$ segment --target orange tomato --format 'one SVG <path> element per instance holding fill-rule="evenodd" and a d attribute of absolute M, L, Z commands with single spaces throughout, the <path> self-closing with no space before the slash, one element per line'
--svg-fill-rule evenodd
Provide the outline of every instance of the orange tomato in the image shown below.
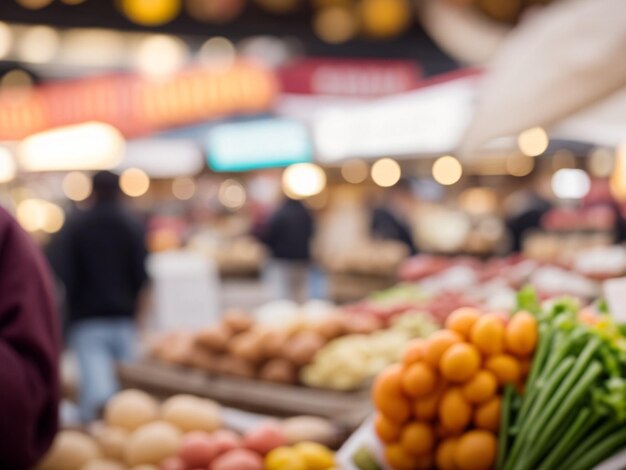
<path fill-rule="evenodd" d="M 403 354 L 402 361 L 405 366 L 409 366 L 414 363 L 418 362 L 424 359 L 425 353 L 425 339 L 418 338 L 410 341 L 405 349 Z"/>
<path fill-rule="evenodd" d="M 417 457 L 416 462 L 416 467 L 415 465 L 416 470 L 432 470 L 435 466 L 435 457 L 431 454 L 428 454 Z"/>
<path fill-rule="evenodd" d="M 456 310 L 449 315 L 446 321 L 445 326 L 447 329 L 455 332 L 467 339 L 469 339 L 471 330 L 476 321 L 481 317 L 481 311 L 475 308 L 467 307 L 463 307 Z"/>
<path fill-rule="evenodd" d="M 396 470 L 414 470 L 417 464 L 416 458 L 410 454 L 408 454 L 400 444 L 390 444 L 385 449 L 385 458 L 389 466 Z"/>
<path fill-rule="evenodd" d="M 402 378 L 402 389 L 407 395 L 414 398 L 426 396 L 434 390 L 437 382 L 437 377 L 434 371 L 429 366 L 422 362 L 416 362 L 406 368 L 403 373 Z"/>
<path fill-rule="evenodd" d="M 487 431 L 481 430 L 472 430 L 461 436 L 456 445 L 454 451 L 454 463 L 459 470 L 488 470 L 492 468 L 495 462 L 497 445 L 495 435 Z"/>
<path fill-rule="evenodd" d="M 375 380 L 372 389 L 372 399 L 378 411 L 391 421 L 398 422 L 403 422 L 409 417 L 411 408 L 407 398 L 402 393 L 401 379 L 403 370 L 401 364 L 395 364 L 390 366 L 380 373 Z"/>
<path fill-rule="evenodd" d="M 498 383 L 496 377 L 492 372 L 485 370 L 479 370 L 473 378 L 464 385 L 462 389 L 465 399 L 472 404 L 481 404 L 492 398 L 496 394 Z"/>
<path fill-rule="evenodd" d="M 440 363 L 440 370 L 443 376 L 452 382 L 457 382 L 462 383 L 467 381 L 473 377 L 480 368 L 481 358 L 479 351 L 475 346 L 467 343 L 459 343 L 453 345 L 447 349 L 441 358 Z"/>
<path fill-rule="evenodd" d="M 534 351 L 537 341 L 538 334 L 537 327 L 537 322 L 534 316 L 527 312 L 519 312 L 513 316 L 506 327 L 505 336 L 505 343 L 507 351 L 519 357 L 529 356 Z"/>
<path fill-rule="evenodd" d="M 504 385 L 510 383 L 515 384 L 520 380 L 521 374 L 521 368 L 519 363 L 513 356 L 506 354 L 498 354 L 488 358 L 485 364 L 485 368 L 494 374 L 500 385 Z"/>
<path fill-rule="evenodd" d="M 474 423 L 477 428 L 482 429 L 496 433 L 498 432 L 500 420 L 500 413 L 501 401 L 500 397 L 496 396 L 476 409 L 474 416 Z"/>
<path fill-rule="evenodd" d="M 414 422 L 407 425 L 402 429 L 400 443 L 404 450 L 411 455 L 420 456 L 426 455 L 432 452 L 434 448 L 436 440 L 435 432 L 433 430 L 429 425 L 423 422 Z"/>
<path fill-rule="evenodd" d="M 455 344 L 462 342 L 462 338 L 459 334 L 449 330 L 441 330 L 432 334 L 426 342 L 425 351 L 425 360 L 429 365 L 435 369 L 439 368 L 439 363 L 442 356 L 448 348 Z"/>
<path fill-rule="evenodd" d="M 374 427 L 376 434 L 381 441 L 385 443 L 390 443 L 398 441 L 400 437 L 402 428 L 397 423 L 388 419 L 383 415 L 378 412 L 374 420 Z"/>
<path fill-rule="evenodd" d="M 471 420 L 472 409 L 465 399 L 462 392 L 459 388 L 454 387 L 446 390 L 441 398 L 438 409 L 438 414 L 441 424 L 447 429 L 453 432 L 458 432 L 462 431 L 467 427 Z"/>
<path fill-rule="evenodd" d="M 496 314 L 485 314 L 476 321 L 471 330 L 470 337 L 471 341 L 483 354 L 487 355 L 500 354 L 504 349 L 504 345 L 505 325 L 503 320 Z"/>
<path fill-rule="evenodd" d="M 455 462 L 455 450 L 458 442 L 458 438 L 447 438 L 440 442 L 437 448 L 436 453 L 436 465 L 439 470 L 456 470 L 457 468 Z"/>

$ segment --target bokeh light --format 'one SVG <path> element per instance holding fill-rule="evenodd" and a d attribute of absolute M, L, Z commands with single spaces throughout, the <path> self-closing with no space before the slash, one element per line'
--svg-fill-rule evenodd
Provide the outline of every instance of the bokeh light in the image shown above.
<path fill-rule="evenodd" d="M 65 216 L 62 208 L 57 205 L 41 199 L 32 198 L 21 201 L 16 208 L 16 217 L 21 226 L 27 231 L 32 232 L 41 230 L 50 233 L 55 233 L 61 229 L 65 220 Z"/>
<path fill-rule="evenodd" d="M 120 188 L 125 194 L 131 197 L 139 197 L 145 194 L 148 190 L 150 186 L 150 180 L 148 175 L 140 169 L 136 168 L 129 168 L 120 174 Z"/>
<path fill-rule="evenodd" d="M 17 53 L 21 61 L 32 63 L 47 63 L 52 61 L 58 53 L 60 44 L 60 38 L 58 32 L 54 29 L 48 26 L 36 26 L 29 27 L 23 32 L 17 45 Z"/>
<path fill-rule="evenodd" d="M 459 205 L 468 213 L 474 215 L 485 215 L 494 213 L 497 210 L 498 200 L 496 193 L 490 188 L 485 188 L 478 187 L 474 188 L 468 188 L 461 193 L 459 197 Z"/>
<path fill-rule="evenodd" d="M 186 44 L 180 39 L 172 36 L 164 35 L 151 35 L 143 40 L 140 44 L 137 50 L 136 61 L 136 66 L 141 73 L 148 76 L 157 77 L 166 77 L 175 73 L 184 65 L 188 57 L 188 50 Z"/>
<path fill-rule="evenodd" d="M 6 183 L 12 181 L 15 177 L 17 170 L 15 161 L 13 156 L 10 151 L 6 148 L 0 146 L 0 183 Z"/>
<path fill-rule="evenodd" d="M 179 13 L 181 9 L 181 0 L 120 0 L 120 6 L 123 13 L 132 21 L 138 24 L 149 26 L 155 26 L 167 23 L 174 19 Z"/>
<path fill-rule="evenodd" d="M 230 210 L 237 210 L 244 206 L 247 198 L 245 188 L 238 181 L 231 179 L 226 179 L 221 184 L 218 193 L 218 198 L 221 204 L 226 208 Z"/>
<path fill-rule="evenodd" d="M 344 162 L 341 168 L 341 173 L 343 178 L 348 182 L 353 184 L 357 184 L 361 183 L 367 179 L 369 172 L 368 164 L 362 160 L 356 159 L 352 159 Z"/>
<path fill-rule="evenodd" d="M 408 27 L 413 16 L 411 9 L 411 3 L 407 0 L 362 0 L 360 4 L 360 19 L 364 32 L 370 36 L 378 38 L 384 38 L 395 37 L 404 31 Z"/>
<path fill-rule="evenodd" d="M 435 181 L 442 185 L 452 185 L 458 182 L 462 178 L 463 170 L 461 163 L 455 158 L 451 156 L 442 156 L 435 161 L 432 168 L 432 174 Z"/>
<path fill-rule="evenodd" d="M 27 72 L 23 70 L 19 69 L 13 69 L 6 73 L 0 80 L 0 89 L 5 90 L 10 89 L 14 89 L 27 90 L 31 88 L 33 84 L 33 79 L 31 75 Z"/>
<path fill-rule="evenodd" d="M 396 184 L 400 180 L 402 172 L 399 163 L 390 158 L 384 158 L 376 161 L 371 168 L 371 177 L 375 184 L 382 187 L 390 187 Z"/>
<path fill-rule="evenodd" d="M 220 36 L 211 38 L 204 43 L 200 49 L 198 55 L 199 59 L 206 65 L 218 68 L 227 68 L 233 65 L 236 58 L 236 49 L 233 43 L 226 38 Z"/>
<path fill-rule="evenodd" d="M 604 148 L 600 147 L 593 150 L 588 157 L 587 162 L 588 168 L 591 174 L 595 177 L 602 178 L 606 178 L 610 176 L 614 168 L 615 162 L 615 156 L 614 151 L 608 148 Z"/>
<path fill-rule="evenodd" d="M 532 157 L 538 156 L 545 152 L 549 144 L 549 139 L 548 135 L 544 129 L 540 127 L 533 127 L 522 132 L 518 137 L 518 144 L 519 148 L 523 154 Z"/>
<path fill-rule="evenodd" d="M 313 30 L 318 37 L 327 43 L 336 44 L 345 42 L 353 38 L 356 34 L 358 25 L 353 11 L 347 7 L 343 6 L 333 6 L 319 10 L 313 18 Z"/>
<path fill-rule="evenodd" d="M 109 169 L 118 165 L 122 158 L 125 146 L 125 139 L 117 129 L 108 124 L 96 122 L 87 122 L 87 123 L 53 129 L 29 136 L 18 145 L 18 156 L 21 167 L 27 171 L 61 171 Z"/>
<path fill-rule="evenodd" d="M 23 7 L 29 9 L 35 10 L 44 8 L 52 3 L 53 0 L 16 0 L 17 3 Z"/>
<path fill-rule="evenodd" d="M 172 182 L 172 192 L 175 197 L 180 200 L 189 200 L 195 195 L 196 191 L 196 185 L 195 181 L 191 178 L 187 177 L 181 177 L 175 178 Z"/>
<path fill-rule="evenodd" d="M 506 157 L 506 169 L 509 174 L 513 176 L 520 177 L 526 176 L 532 172 L 535 166 L 535 159 L 531 157 L 521 154 L 516 154 Z"/>
<path fill-rule="evenodd" d="M 126 63 L 128 55 L 128 45 L 126 35 L 117 31 L 101 29 L 72 29 L 64 32 L 62 40 L 62 45 L 60 55 L 62 62 L 83 67 L 87 66 L 98 67 L 117 67 L 121 63 Z"/>
<path fill-rule="evenodd" d="M 552 178 L 551 185 L 553 193 L 558 197 L 562 199 L 580 199 L 587 195 L 591 188 L 591 182 L 589 176 L 585 171 L 578 169 L 565 168 L 557 171 Z"/>
<path fill-rule="evenodd" d="M 5 22 L 0 22 L 0 58 L 5 57 L 10 51 L 12 47 L 13 43 L 13 34 L 11 29 Z"/>
<path fill-rule="evenodd" d="M 610 184 L 611 192 L 615 198 L 621 201 L 626 200 L 626 144 L 618 148 L 615 158 L 614 167 L 611 177 Z"/>
<path fill-rule="evenodd" d="M 84 172 L 75 171 L 67 174 L 64 178 L 62 184 L 62 188 L 64 193 L 67 198 L 73 201 L 78 202 L 86 200 L 92 194 L 92 181 Z"/>
<path fill-rule="evenodd" d="M 246 4 L 246 0 L 187 0 L 186 5 L 187 10 L 190 16 L 197 20 L 212 23 L 226 23 L 232 21 L 241 14 Z"/>
<path fill-rule="evenodd" d="M 282 178 L 283 191 L 290 197 L 296 199 L 300 199 L 313 196 L 323 191 L 326 186 L 326 175 L 323 169 L 317 165 L 310 163 L 301 163 L 291 165 L 284 170 Z"/>

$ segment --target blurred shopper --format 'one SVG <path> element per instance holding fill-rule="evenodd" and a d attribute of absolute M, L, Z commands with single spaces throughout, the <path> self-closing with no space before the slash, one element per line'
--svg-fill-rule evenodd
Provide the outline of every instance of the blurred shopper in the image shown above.
<path fill-rule="evenodd" d="M 31 469 L 49 447 L 56 432 L 58 423 L 59 380 L 58 373 L 59 345 L 59 318 L 52 295 L 53 287 L 44 257 L 8 213 L 0 208 L 0 469 Z"/>
<path fill-rule="evenodd" d="M 409 250 L 411 255 L 417 254 L 417 251 L 410 226 L 409 218 L 414 207 L 415 199 L 413 195 L 410 181 L 407 179 L 401 179 L 397 184 L 386 190 L 382 204 L 373 209 L 370 229 L 373 237 L 385 240 L 395 240 L 405 245 Z"/>
<path fill-rule="evenodd" d="M 302 291 L 306 290 L 308 298 L 322 299 L 326 297 L 325 277 L 318 268 L 311 263 L 311 243 L 315 230 L 315 223 L 312 215 L 308 208 L 299 200 L 286 198 L 271 216 L 269 220 L 259 231 L 259 238 L 268 248 L 270 252 L 270 258 L 264 269 L 264 279 L 274 299 L 281 299 L 302 300 Z"/>
<path fill-rule="evenodd" d="M 140 292 L 146 280 L 145 264 L 146 252 L 143 229 L 121 205 L 118 176 L 109 172 L 99 172 L 93 176 L 93 205 L 85 211 L 79 211 L 69 218 L 60 234 L 53 260 L 58 276 L 64 284 L 68 318 L 68 333 L 69 345 L 77 357 L 80 376 L 80 409 L 81 419 L 86 422 L 95 418 L 107 399 L 118 390 L 115 366 L 117 361 L 126 362 L 132 360 L 135 340 L 134 318 Z"/>

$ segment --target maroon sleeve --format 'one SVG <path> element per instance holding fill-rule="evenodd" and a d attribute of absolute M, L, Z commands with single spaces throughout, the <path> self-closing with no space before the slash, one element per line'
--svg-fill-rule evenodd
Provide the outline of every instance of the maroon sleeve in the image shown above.
<path fill-rule="evenodd" d="M 56 432 L 58 423 L 59 380 L 58 375 L 59 343 L 59 319 L 52 293 L 52 284 L 44 258 L 31 239 L 4 210 L 0 207 L 0 469 L 26 469 L 32 467 L 48 448 Z"/>

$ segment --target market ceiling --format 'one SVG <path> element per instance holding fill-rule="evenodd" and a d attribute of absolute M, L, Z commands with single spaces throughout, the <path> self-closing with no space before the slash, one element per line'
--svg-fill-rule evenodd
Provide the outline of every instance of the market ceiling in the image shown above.
<path fill-rule="evenodd" d="M 406 58 L 418 60 L 427 76 L 442 73 L 456 69 L 458 65 L 431 40 L 416 20 L 412 20 L 410 27 L 396 38 L 383 40 L 376 40 L 359 37 L 341 44 L 328 44 L 319 39 L 314 33 L 311 26 L 313 11 L 312 6 L 307 2 L 302 2 L 300 6 L 288 14 L 278 15 L 269 13 L 254 3 L 248 2 L 240 15 L 231 22 L 221 25 L 197 21 L 183 10 L 173 20 L 158 26 L 143 26 L 133 22 L 123 15 L 113 2 L 108 0 L 88 0 L 76 5 L 68 5 L 57 0 L 42 8 L 33 10 L 23 7 L 15 0 L 2 0 L 0 4 L 0 19 L 8 23 L 45 24 L 61 28 L 80 27 L 97 27 L 131 31 L 162 32 L 184 36 L 195 36 L 208 37 L 220 35 L 235 40 L 261 35 L 268 35 L 297 38 L 302 45 L 303 52 L 310 56 L 341 57 L 367 57 Z"/>

